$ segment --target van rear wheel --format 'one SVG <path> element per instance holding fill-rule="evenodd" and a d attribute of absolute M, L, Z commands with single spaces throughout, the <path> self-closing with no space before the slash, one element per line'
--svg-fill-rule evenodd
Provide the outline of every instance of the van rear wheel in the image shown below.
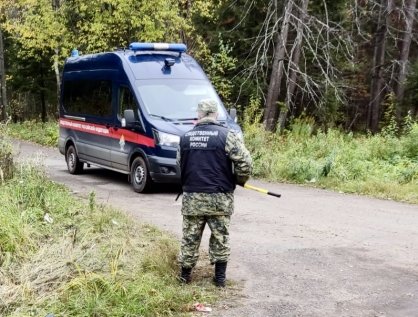
<path fill-rule="evenodd" d="M 152 180 L 149 174 L 148 168 L 145 161 L 142 157 L 136 157 L 132 163 L 130 175 L 132 184 L 134 191 L 140 193 L 148 191 L 151 188 L 152 184 Z"/>
<path fill-rule="evenodd" d="M 67 150 L 66 153 L 66 157 L 65 155 L 68 170 L 70 174 L 78 174 L 82 172 L 84 163 L 79 160 L 75 147 L 72 145 L 70 145 Z"/>

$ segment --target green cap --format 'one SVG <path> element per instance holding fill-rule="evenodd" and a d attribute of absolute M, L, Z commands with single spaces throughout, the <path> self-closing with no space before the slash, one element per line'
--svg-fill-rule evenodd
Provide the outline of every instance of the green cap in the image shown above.
<path fill-rule="evenodd" d="M 218 105 L 216 101 L 212 99 L 202 99 L 198 104 L 197 112 L 198 111 L 207 114 L 214 113 L 218 112 Z"/>

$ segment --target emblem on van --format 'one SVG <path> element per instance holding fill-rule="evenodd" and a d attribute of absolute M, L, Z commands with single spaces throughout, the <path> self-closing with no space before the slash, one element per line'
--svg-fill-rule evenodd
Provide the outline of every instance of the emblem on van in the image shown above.
<path fill-rule="evenodd" d="M 120 138 L 119 144 L 120 146 L 121 151 L 124 151 L 125 141 L 124 135 L 123 134 Z"/>

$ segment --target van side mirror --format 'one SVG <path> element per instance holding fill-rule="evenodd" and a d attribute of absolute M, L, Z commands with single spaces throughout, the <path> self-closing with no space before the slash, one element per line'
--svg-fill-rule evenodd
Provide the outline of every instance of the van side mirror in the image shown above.
<path fill-rule="evenodd" d="M 125 111 L 124 109 L 124 114 L 125 124 L 126 126 L 133 125 L 135 122 L 135 118 L 134 111 L 131 109 L 126 109 Z"/>
<path fill-rule="evenodd" d="M 126 109 L 125 111 L 124 109 L 124 118 L 121 119 L 121 123 L 122 127 L 133 129 L 139 132 L 144 132 L 144 130 L 139 121 L 138 122 L 135 118 L 134 110 L 130 109 Z"/>
<path fill-rule="evenodd" d="M 229 112 L 230 117 L 235 121 L 233 122 L 237 122 L 237 112 L 235 108 L 231 108 Z"/>

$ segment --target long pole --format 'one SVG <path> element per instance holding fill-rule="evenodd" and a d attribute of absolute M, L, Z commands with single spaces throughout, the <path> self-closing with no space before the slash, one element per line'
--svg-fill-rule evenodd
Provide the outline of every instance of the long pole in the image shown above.
<path fill-rule="evenodd" d="M 257 187 L 247 184 L 246 183 L 243 187 L 247 189 L 253 190 L 261 193 L 273 196 L 279 198 L 281 197 L 281 194 L 276 193 L 269 191 L 269 190 Z"/>

